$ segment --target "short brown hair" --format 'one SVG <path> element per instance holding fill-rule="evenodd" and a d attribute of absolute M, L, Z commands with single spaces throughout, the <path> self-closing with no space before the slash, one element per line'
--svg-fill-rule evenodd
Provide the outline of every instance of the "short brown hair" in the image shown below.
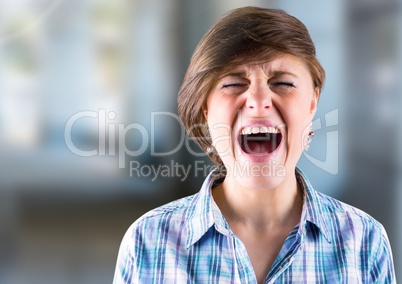
<path fill-rule="evenodd" d="M 271 59 L 280 53 L 286 53 L 296 56 L 304 61 L 312 76 L 314 87 L 321 91 L 325 80 L 325 71 L 317 59 L 315 47 L 307 29 L 303 23 L 296 18 L 280 10 L 251 7 L 243 7 L 231 11 L 210 29 L 201 40 L 194 53 L 178 94 L 178 113 L 188 134 L 193 137 L 204 153 L 211 144 L 208 130 L 202 126 L 205 124 L 204 110 L 208 96 L 221 74 L 230 68 L 252 62 L 262 62 Z M 222 161 L 216 153 L 212 152 L 209 157 L 218 167 L 223 167 Z"/>

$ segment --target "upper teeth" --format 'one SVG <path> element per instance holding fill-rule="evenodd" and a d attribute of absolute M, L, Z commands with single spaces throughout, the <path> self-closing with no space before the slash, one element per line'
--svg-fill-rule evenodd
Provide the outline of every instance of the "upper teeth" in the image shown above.
<path fill-rule="evenodd" d="M 280 132 L 278 128 L 272 127 L 268 127 L 264 126 L 260 127 L 252 126 L 254 127 L 246 127 L 242 129 L 241 134 L 244 135 L 252 134 L 265 133 L 270 133 L 275 134 Z"/>

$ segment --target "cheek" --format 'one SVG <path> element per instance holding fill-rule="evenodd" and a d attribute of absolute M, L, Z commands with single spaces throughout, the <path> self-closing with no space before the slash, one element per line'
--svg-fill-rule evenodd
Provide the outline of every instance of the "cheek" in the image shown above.
<path fill-rule="evenodd" d="M 298 141 L 302 140 L 304 136 L 308 134 L 310 130 L 310 124 L 312 119 L 309 106 L 306 105 L 305 102 L 302 102 L 298 104 L 287 105 L 287 107 L 283 108 L 284 112 L 281 112 L 284 120 L 286 124 L 288 139 L 293 141 L 297 140 Z"/>
<path fill-rule="evenodd" d="M 211 99 L 208 103 L 208 117 L 207 115 L 208 123 L 213 127 L 218 130 L 223 127 L 224 128 L 223 124 L 232 127 L 235 122 L 236 118 L 238 114 L 242 104 L 240 98 L 226 97 L 219 97 L 221 98 Z"/>
<path fill-rule="evenodd" d="M 231 154 L 231 148 L 232 143 L 231 134 L 231 126 L 225 123 L 219 123 L 212 126 L 210 126 L 210 132 L 212 140 L 212 144 L 218 153 L 221 158 L 227 155 Z"/>
<path fill-rule="evenodd" d="M 240 105 L 238 100 L 211 100 L 209 106 L 212 107 L 208 112 L 208 121 L 209 129 L 211 136 L 212 140 L 212 144 L 218 153 L 221 158 L 227 155 L 231 155 L 234 141 L 235 137 L 233 137 L 233 129 L 238 120 L 239 114 Z"/>

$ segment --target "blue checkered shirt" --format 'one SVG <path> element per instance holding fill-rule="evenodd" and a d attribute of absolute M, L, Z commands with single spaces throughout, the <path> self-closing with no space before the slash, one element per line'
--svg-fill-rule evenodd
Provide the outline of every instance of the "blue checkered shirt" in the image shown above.
<path fill-rule="evenodd" d="M 211 173 L 206 179 L 201 189 L 197 194 L 175 201 L 146 213 L 129 228 L 122 241 L 118 257 L 113 284 L 132 283 L 257 283 L 253 269 L 244 244 L 233 234 L 211 195 L 211 189 L 220 180 L 216 173 Z M 396 283 L 391 250 L 386 233 L 382 225 L 364 212 L 318 192 L 314 190 L 307 179 L 300 170 L 296 170 L 298 180 L 304 189 L 305 198 L 300 222 L 289 234 L 267 276 L 264 283 Z"/>

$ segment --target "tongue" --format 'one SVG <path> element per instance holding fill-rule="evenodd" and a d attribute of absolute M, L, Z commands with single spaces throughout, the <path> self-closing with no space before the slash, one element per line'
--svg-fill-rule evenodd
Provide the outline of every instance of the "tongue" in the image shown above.
<path fill-rule="evenodd" d="M 269 148 L 270 142 L 260 142 L 250 141 L 246 141 L 245 145 L 246 151 L 247 152 L 253 154 L 263 154 L 271 152 L 269 150 Z"/>

